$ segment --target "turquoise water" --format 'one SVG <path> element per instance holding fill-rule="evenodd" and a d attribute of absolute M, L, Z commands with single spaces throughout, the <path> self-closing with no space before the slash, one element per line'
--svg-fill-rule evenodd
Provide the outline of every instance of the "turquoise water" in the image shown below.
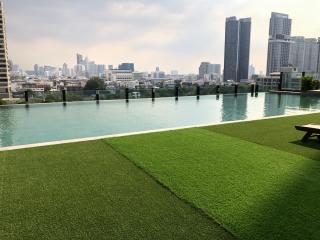
<path fill-rule="evenodd" d="M 295 95 L 282 95 L 262 93 L 256 98 L 246 94 L 236 96 L 230 95 L 221 95 L 219 99 L 214 96 L 202 96 L 198 102 L 195 97 L 181 97 L 177 103 L 173 98 L 157 98 L 154 103 L 149 99 L 132 100 L 127 104 L 124 100 L 114 101 L 103 101 L 98 104 L 94 102 L 81 102 L 69 103 L 65 107 L 61 103 L 30 105 L 27 109 L 24 105 L 0 107 L 0 146 L 2 147 L 71 139 L 149 130 L 178 127 L 201 124 L 211 124 L 235 120 L 258 119 L 271 116 L 284 115 L 291 115 L 303 112 L 320 110 L 320 98 L 306 97 Z"/>

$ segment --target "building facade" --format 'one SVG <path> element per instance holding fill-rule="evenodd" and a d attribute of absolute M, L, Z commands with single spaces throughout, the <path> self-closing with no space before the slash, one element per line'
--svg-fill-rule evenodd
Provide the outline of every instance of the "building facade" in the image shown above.
<path fill-rule="evenodd" d="M 271 16 L 269 30 L 268 52 L 267 67 L 266 73 L 268 75 L 273 72 L 279 72 L 282 67 L 289 67 L 289 57 L 291 42 L 292 44 L 291 37 L 291 29 L 292 21 L 287 14 L 277 13 L 273 12 Z"/>
<path fill-rule="evenodd" d="M 0 99 L 3 98 L 11 98 L 11 84 L 9 72 L 8 52 L 7 45 L 6 31 L 5 20 L 3 5 L 2 1 L 0 1 Z"/>
<path fill-rule="evenodd" d="M 118 69 L 121 70 L 128 70 L 134 72 L 135 70 L 134 63 L 123 63 L 119 65 Z"/>
<path fill-rule="evenodd" d="M 225 34 L 225 44 L 224 67 L 224 81 L 231 80 L 239 82 L 243 79 L 248 79 L 248 75 L 250 55 L 251 31 L 251 18 L 246 18 L 238 20 L 236 17 L 231 17 L 226 19 Z"/>

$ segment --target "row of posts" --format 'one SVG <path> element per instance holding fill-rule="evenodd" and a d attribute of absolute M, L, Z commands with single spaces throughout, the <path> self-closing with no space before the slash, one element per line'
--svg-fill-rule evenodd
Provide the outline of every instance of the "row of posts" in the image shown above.
<path fill-rule="evenodd" d="M 258 96 L 259 90 L 259 85 L 255 84 L 252 84 L 251 87 L 251 96 Z M 63 89 L 62 92 L 62 100 L 65 105 L 67 102 L 67 93 L 66 89 Z M 175 86 L 175 91 L 174 89 L 175 95 L 175 100 L 177 101 L 179 98 L 179 90 L 180 92 L 179 86 Z M 197 86 L 196 91 L 196 96 L 198 100 L 200 99 L 201 91 L 201 90 L 200 86 Z M 96 90 L 96 94 L 95 99 L 98 104 L 100 101 L 100 91 L 98 90 Z M 236 84 L 234 86 L 234 95 L 237 96 L 239 91 L 239 86 L 240 85 Z M 125 99 L 128 103 L 129 101 L 129 90 L 127 87 L 125 90 Z M 151 91 L 151 95 L 152 101 L 155 101 L 156 96 L 155 95 L 155 88 L 152 88 Z M 25 102 L 28 103 L 29 101 L 29 92 L 27 91 L 25 91 Z M 216 91 L 217 96 L 219 96 L 220 92 L 220 86 L 218 85 L 217 84 L 215 93 Z"/>

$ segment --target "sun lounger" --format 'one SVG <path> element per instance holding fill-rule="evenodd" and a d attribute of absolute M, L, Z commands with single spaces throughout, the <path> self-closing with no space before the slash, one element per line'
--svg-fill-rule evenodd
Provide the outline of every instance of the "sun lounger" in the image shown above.
<path fill-rule="evenodd" d="M 295 126 L 295 128 L 300 131 L 306 132 L 306 133 L 302 140 L 304 142 L 309 141 L 307 140 L 311 137 L 317 137 L 319 140 L 320 142 L 320 125 L 314 124 L 307 124 L 309 125 Z"/>

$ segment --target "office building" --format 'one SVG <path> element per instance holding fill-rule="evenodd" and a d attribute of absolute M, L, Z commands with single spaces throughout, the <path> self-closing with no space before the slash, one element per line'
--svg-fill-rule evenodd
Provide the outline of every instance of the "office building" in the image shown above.
<path fill-rule="evenodd" d="M 224 67 L 224 81 L 230 80 L 238 82 L 243 79 L 248 79 L 249 62 L 250 54 L 251 30 L 251 18 L 246 18 L 238 20 L 236 17 L 231 17 L 226 19 L 225 34 L 225 44 Z"/>
<path fill-rule="evenodd" d="M 246 80 L 248 79 L 249 62 L 250 56 L 251 33 L 251 18 L 247 18 L 243 19 L 239 19 L 239 49 L 238 58 L 237 81 Z"/>
<path fill-rule="evenodd" d="M 213 74 L 220 77 L 221 75 L 221 65 L 219 64 L 212 64 L 209 62 L 203 62 L 200 64 L 199 71 L 199 77 L 197 77 L 201 80 L 204 80 L 206 74 L 207 75 L 211 75 Z"/>
<path fill-rule="evenodd" d="M 287 14 L 277 13 L 273 12 L 271 16 L 269 30 L 268 50 L 267 67 L 267 75 L 273 72 L 279 72 L 282 67 L 289 67 L 289 59 L 290 47 L 292 42 L 291 37 L 291 29 L 292 21 Z"/>
<path fill-rule="evenodd" d="M 123 63 L 119 65 L 118 69 L 121 70 L 128 70 L 134 72 L 135 68 L 134 67 L 134 63 Z"/>
<path fill-rule="evenodd" d="M 76 58 L 77 56 L 77 65 L 81 65 L 85 63 L 84 62 L 83 55 L 79 54 L 77 54 Z"/>
<path fill-rule="evenodd" d="M 7 45 L 6 31 L 5 20 L 3 5 L 2 1 L 0 1 L 0 99 L 3 98 L 11 98 L 11 84 L 9 72 L 8 52 Z"/>

